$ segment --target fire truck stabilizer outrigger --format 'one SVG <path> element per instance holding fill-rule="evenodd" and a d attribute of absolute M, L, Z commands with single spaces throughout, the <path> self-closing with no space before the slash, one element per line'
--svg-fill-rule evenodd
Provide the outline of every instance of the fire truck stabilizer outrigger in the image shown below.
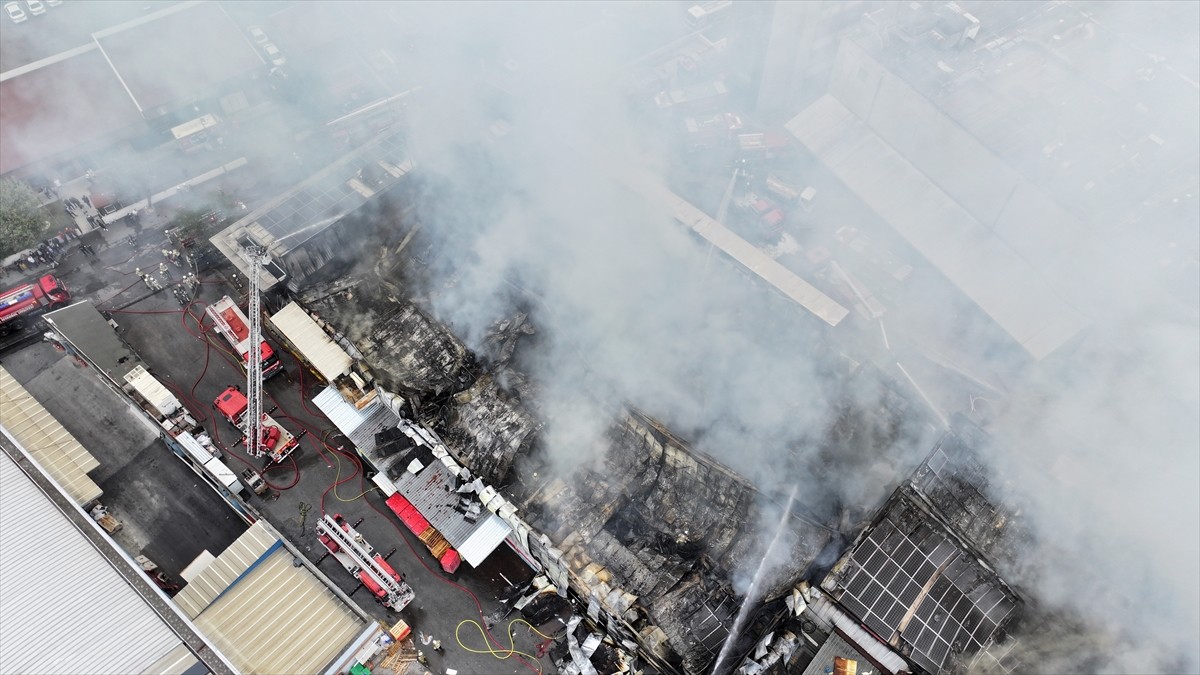
<path fill-rule="evenodd" d="M 283 461 L 299 446 L 299 438 L 304 436 L 304 431 L 297 438 L 275 420 L 266 412 L 262 412 L 259 427 L 258 454 L 251 450 L 248 436 L 244 435 L 240 440 L 245 444 L 249 453 L 255 457 L 268 456 L 267 466 Z M 213 402 L 214 408 L 232 425 L 245 435 L 249 405 L 246 395 L 236 386 L 230 386 Z"/>

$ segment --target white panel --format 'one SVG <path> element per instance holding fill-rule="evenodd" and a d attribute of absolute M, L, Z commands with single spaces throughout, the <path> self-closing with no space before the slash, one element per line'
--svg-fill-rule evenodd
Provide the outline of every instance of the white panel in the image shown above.
<path fill-rule="evenodd" d="M 153 406 L 158 412 L 160 416 L 169 416 L 181 407 L 178 400 L 166 387 L 139 365 L 124 376 L 124 380 L 132 386 L 140 396 Z"/>
<path fill-rule="evenodd" d="M 474 530 L 469 538 L 457 549 L 462 558 L 468 562 L 472 567 L 477 567 L 502 543 L 512 530 L 504 520 L 493 514 L 489 514 L 482 525 Z"/>
<path fill-rule="evenodd" d="M 353 359 L 328 336 L 314 320 L 296 303 L 292 302 L 270 318 L 271 322 L 318 372 L 326 381 L 331 382 L 339 376 L 348 372 Z"/>
<path fill-rule="evenodd" d="M 0 452 L 0 636 L 0 673 L 125 674 L 145 671 L 182 643 L 175 634 L 9 457 Z M 66 595 L 50 583 L 50 579 L 76 580 Z M 55 563 L 52 572 L 45 567 L 48 554 Z"/>

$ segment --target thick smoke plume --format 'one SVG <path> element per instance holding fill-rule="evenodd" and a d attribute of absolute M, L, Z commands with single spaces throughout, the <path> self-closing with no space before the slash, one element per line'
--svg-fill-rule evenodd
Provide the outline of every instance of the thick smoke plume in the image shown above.
<path fill-rule="evenodd" d="M 434 313 L 473 349 L 481 350 L 489 325 L 520 307 L 529 309 L 538 327 L 538 349 L 519 361 L 536 382 L 546 458 L 561 475 L 597 459 L 618 406 L 642 409 L 752 481 L 776 504 L 798 484 L 796 511 L 832 525 L 843 508 L 871 510 L 930 447 L 940 423 L 919 403 L 895 423 L 886 389 L 865 377 L 846 382 L 839 330 L 829 332 L 797 307 L 758 286 L 675 222 L 639 189 L 668 183 L 683 153 L 665 126 L 627 96 L 623 78 L 640 58 L 688 34 L 685 3 L 302 3 L 324 30 L 339 35 L 325 51 L 373 40 L 399 56 L 412 89 L 407 134 L 422 186 L 420 239 L 433 241 L 427 293 Z M 1168 220 L 1130 224 L 1120 246 L 1064 248 L 1054 266 L 1060 277 L 1076 279 L 1093 325 L 1083 341 L 1041 364 L 1016 368 L 1013 352 L 998 349 L 987 356 L 1004 393 L 988 392 L 994 440 L 987 452 L 996 483 L 1011 486 L 1023 501 L 1015 505 L 1037 532 L 1039 545 L 1024 554 L 1012 580 L 1042 602 L 1102 627 L 1106 640 L 1025 638 L 1041 664 L 1072 664 L 1072 652 L 1107 644 L 1104 662 L 1084 661 L 1081 670 L 1178 672 L 1200 670 L 1200 333 L 1194 279 L 1152 273 L 1161 250 L 1148 239 L 1176 241 L 1181 257 L 1198 256 L 1195 188 Z M 1166 22 L 1154 4 L 1106 2 L 1102 28 L 1137 23 L 1166 60 L 1154 73 L 1196 88 L 1197 21 Z M 962 295 L 917 279 L 907 307 L 889 307 L 965 344 L 991 343 L 987 329 L 973 322 Z M 310 157 L 291 129 L 281 128 L 238 151 L 269 166 L 281 189 L 314 173 L 328 157 Z M 297 75 L 274 84 L 301 126 L 336 114 L 319 106 L 326 83 L 304 77 L 303 55 L 294 54 Z M 139 168 L 133 152 L 109 159 L 134 191 L 183 179 L 181 167 Z M 1197 183 L 1194 115 L 1186 128 L 1160 130 L 1160 136 L 1193 144 L 1191 155 L 1166 180 Z M 161 68 L 163 87 L 182 95 L 190 91 L 188 64 L 144 64 Z M 30 99 L 103 99 L 108 91 L 68 91 L 49 84 Z M 739 0 L 729 20 L 738 22 L 758 12 Z M 746 592 L 753 569 L 734 571 L 739 592 Z M 754 96 L 735 96 L 733 106 L 750 111 Z M 753 526 L 769 541 L 774 519 Z M 729 44 L 729 52 L 750 53 L 745 40 Z M 753 80 L 751 72 L 735 72 L 730 82 Z M 1161 104 L 1150 94 L 1143 102 L 1153 112 Z M 1099 54 L 1095 69 L 1116 67 Z M 1050 6 L 1027 2 L 1029 13 Z M 957 165 L 963 174 L 984 169 Z"/>
<path fill-rule="evenodd" d="M 610 30 L 613 21 L 597 7 L 474 6 L 434 11 L 454 32 L 424 44 L 432 98 L 413 112 L 413 139 L 425 168 L 442 182 L 449 202 L 426 207 L 456 282 L 436 295 L 435 310 L 472 344 L 516 302 L 534 303 L 544 340 L 531 367 L 541 389 L 538 406 L 550 421 L 544 435 L 549 456 L 565 471 L 586 461 L 608 422 L 604 404 L 626 403 L 646 410 L 695 438 L 697 446 L 756 481 L 767 494 L 786 494 L 789 483 L 834 500 L 870 500 L 866 486 L 894 485 L 897 470 L 927 450 L 929 435 L 911 432 L 843 471 L 818 471 L 837 461 L 820 455 L 819 445 L 836 421 L 838 355 L 788 307 L 742 280 L 663 213 L 627 187 L 632 176 L 661 175 L 673 149 L 629 111 L 615 76 L 640 54 Z M 1162 647 L 1161 660 L 1138 652 L 1143 670 L 1197 664 L 1197 472 L 1197 332 L 1194 309 L 1181 324 L 1161 317 L 1180 315 L 1178 306 L 1147 312 L 1145 298 L 1162 293 L 1151 278 L 1126 283 L 1077 354 L 1011 378 L 1010 405 L 993 425 L 997 439 L 990 452 L 997 480 L 1016 485 L 1044 548 L 1027 552 L 1018 582 L 1052 605 L 1078 609 L 1115 632 Z M 1108 293 L 1105 258 L 1060 261 L 1081 275 L 1095 275 L 1096 293 Z M 496 119 L 513 130 L 481 152 L 472 150 Z M 953 307 L 958 300 L 925 293 L 911 314 L 938 314 L 922 308 Z M 943 329 L 967 340 L 980 333 L 964 319 Z M 1011 354 L 996 352 L 996 371 L 1011 372 Z M 817 471 L 796 471 L 795 455 Z M 610 11 L 635 13 L 638 9 L 617 5 Z M 1112 670 L 1134 665 L 1118 660 Z M 878 399 L 864 395 L 865 408 Z"/>

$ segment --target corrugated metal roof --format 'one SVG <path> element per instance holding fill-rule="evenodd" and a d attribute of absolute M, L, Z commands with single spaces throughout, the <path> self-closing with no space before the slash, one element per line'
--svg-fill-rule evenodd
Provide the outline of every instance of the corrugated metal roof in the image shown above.
<path fill-rule="evenodd" d="M 353 444 L 356 448 L 365 453 L 372 451 L 375 447 L 375 434 L 386 428 L 395 426 L 399 421 L 399 417 L 388 407 L 378 397 L 363 410 L 359 410 L 345 400 L 334 386 L 329 386 L 317 395 L 313 400 L 316 405 Z"/>
<path fill-rule="evenodd" d="M 353 359 L 328 336 L 314 320 L 296 303 L 292 302 L 270 318 L 271 322 L 318 372 L 326 381 L 331 382 L 339 376 L 348 372 Z"/>
<path fill-rule="evenodd" d="M 173 597 L 175 601 L 189 617 L 194 619 L 198 615 L 239 576 L 266 552 L 277 541 L 274 535 L 261 521 L 254 524 L 201 572 L 198 576 Z"/>
<path fill-rule="evenodd" d="M 162 658 L 143 671 L 143 675 L 201 675 L 209 672 L 185 645 L 181 644 Z"/>
<path fill-rule="evenodd" d="M 464 560 L 474 567 L 480 565 L 506 538 L 512 531 L 511 527 L 497 515 L 488 513 L 487 518 L 483 518 L 465 542 L 456 548 Z"/>
<path fill-rule="evenodd" d="M 367 624 L 304 567 L 294 567 L 292 554 L 285 549 L 277 549 L 199 616 L 196 623 L 243 673 L 318 673 L 344 650 Z"/>
<path fill-rule="evenodd" d="M 485 510 L 477 522 L 471 524 L 455 507 L 459 502 L 460 495 L 454 491 L 455 478 L 440 460 L 434 460 L 417 474 L 404 471 L 393 480 L 399 491 L 462 556 L 471 566 L 478 566 L 503 540 L 512 529 L 501 518 Z"/>
<path fill-rule="evenodd" d="M 0 636 L 0 673 L 123 674 L 144 672 L 182 643 L 174 632 L 8 456 L 0 451 Z M 61 579 L 69 581 L 69 592 L 54 591 Z M 45 566 L 48 560 L 54 562 L 51 570 Z"/>
<path fill-rule="evenodd" d="M 103 490 L 85 473 L 99 466 L 99 462 L 26 390 L 4 369 L 0 367 L 0 421 L 17 440 L 68 494 L 78 504 L 83 505 L 100 497 Z"/>
<path fill-rule="evenodd" d="M 865 125 L 837 99 L 827 94 L 786 124 L 787 129 L 824 162 L 833 174 L 845 184 L 1017 342 L 1034 358 L 1043 358 L 1078 334 L 1090 321 L 1062 297 L 1033 266 Z"/>
<path fill-rule="evenodd" d="M 175 600 L 240 671 L 248 673 L 317 673 L 348 646 L 367 624 L 327 588 L 305 567 L 295 567 L 289 550 L 277 546 L 278 537 L 263 521 L 259 521 L 205 568 L 197 577 L 175 596 Z"/>

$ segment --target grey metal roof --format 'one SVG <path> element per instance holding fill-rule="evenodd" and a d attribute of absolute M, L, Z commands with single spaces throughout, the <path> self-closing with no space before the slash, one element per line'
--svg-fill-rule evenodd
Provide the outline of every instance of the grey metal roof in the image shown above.
<path fill-rule="evenodd" d="M 839 657 L 853 660 L 858 662 L 858 668 L 860 672 L 874 669 L 867 657 L 835 633 L 831 633 L 803 672 L 803 675 L 828 675 L 833 672 L 834 659 Z"/>
<path fill-rule="evenodd" d="M 315 404 L 354 445 L 358 449 L 365 454 L 375 450 L 375 435 L 386 428 L 395 427 L 400 418 L 385 404 L 378 397 L 363 410 L 359 410 L 345 400 L 334 386 L 328 386 L 313 399 Z"/>
<path fill-rule="evenodd" d="M 471 523 L 455 507 L 459 502 L 460 495 L 454 491 L 457 480 L 440 460 L 433 459 L 417 475 L 405 470 L 392 480 L 397 489 L 461 555 L 471 566 L 477 566 L 501 543 L 511 530 L 507 523 L 494 514 L 483 508 L 483 514 L 477 522 Z"/>
<path fill-rule="evenodd" d="M 125 674 L 142 672 L 184 643 L 39 488 L 6 454 L 0 451 L 0 636 L 0 673 Z"/>
<path fill-rule="evenodd" d="M 82 301 L 61 309 L 45 314 L 43 318 L 96 368 L 100 370 L 118 387 L 124 386 L 124 376 L 139 366 L 146 366 L 130 348 L 119 339 L 112 327 L 89 301 Z"/>
<path fill-rule="evenodd" d="M 1006 242 L 998 237 L 867 126 L 837 99 L 827 93 L 786 124 L 786 128 L 824 162 L 830 171 L 909 242 L 921 254 L 988 315 L 1034 358 L 1040 359 L 1075 337 L 1090 321 L 1059 294 L 1033 266 Z"/>

